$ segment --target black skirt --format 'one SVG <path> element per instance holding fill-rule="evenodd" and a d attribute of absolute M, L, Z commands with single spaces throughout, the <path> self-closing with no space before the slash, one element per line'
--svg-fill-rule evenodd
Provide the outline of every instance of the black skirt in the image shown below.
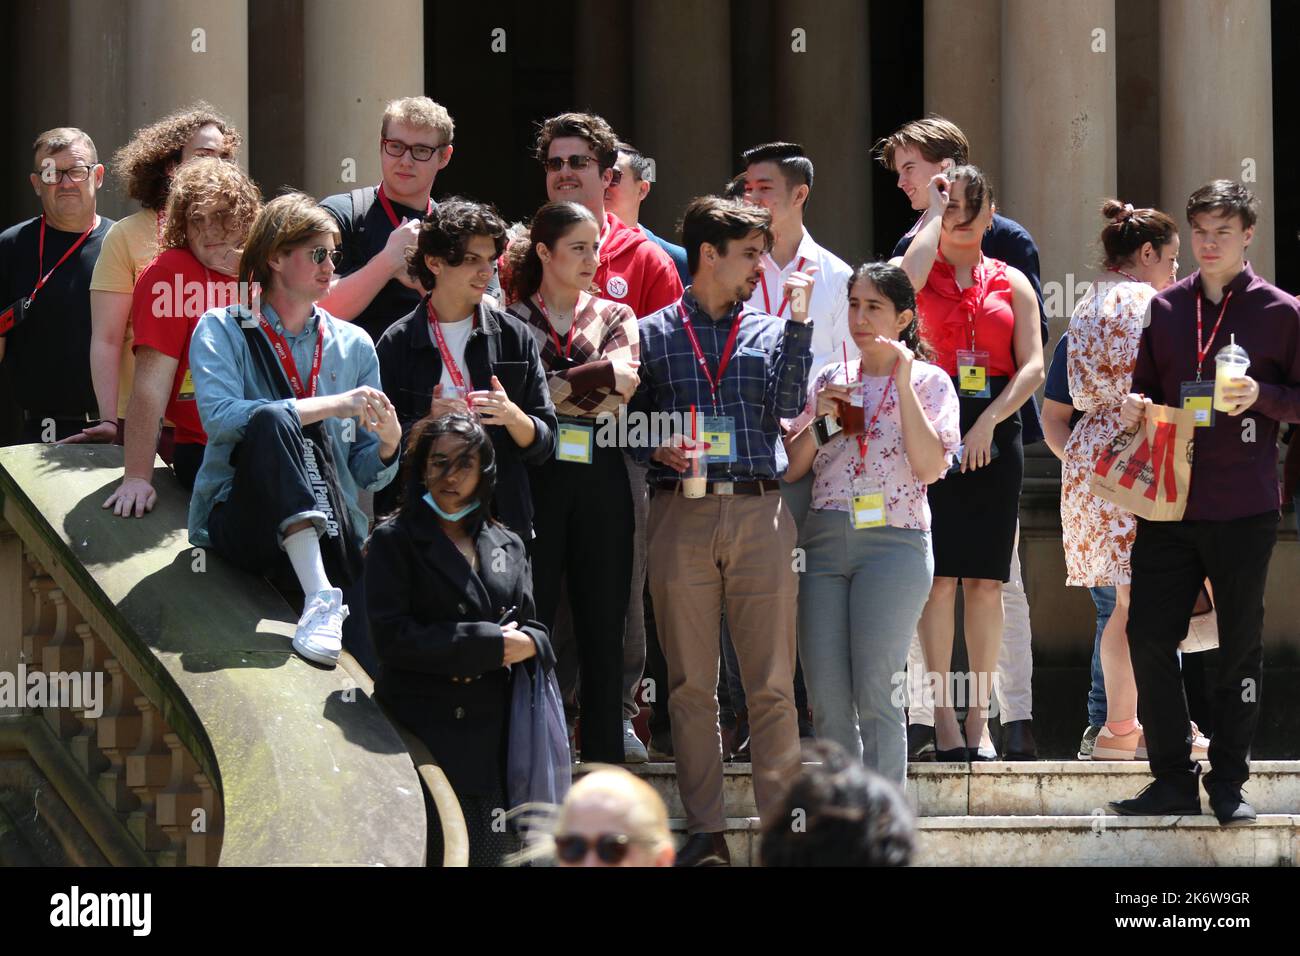
<path fill-rule="evenodd" d="M 932 515 L 932 538 L 936 577 L 966 578 L 1008 581 L 1019 513 L 1019 503 L 1024 467 L 1020 415 L 1018 411 L 995 427 L 993 440 L 999 456 L 985 467 L 963 473 L 950 473 L 927 488 Z M 989 377 L 989 398 L 960 396 L 961 431 L 963 436 L 1008 383 L 1008 377 Z"/>

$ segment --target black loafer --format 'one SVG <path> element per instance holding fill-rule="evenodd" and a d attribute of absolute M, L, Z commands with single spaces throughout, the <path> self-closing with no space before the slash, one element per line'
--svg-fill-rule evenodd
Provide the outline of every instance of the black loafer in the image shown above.
<path fill-rule="evenodd" d="M 1002 745 L 1000 749 L 1004 760 L 1013 761 L 1034 761 L 1038 759 L 1035 741 L 1032 730 L 1032 720 L 1026 719 L 1006 723 L 1002 729 Z"/>
<path fill-rule="evenodd" d="M 1199 768 L 1196 774 L 1181 775 L 1176 778 L 1158 778 L 1146 787 L 1134 798 L 1109 802 L 1108 807 L 1118 815 L 1137 816 L 1201 815 L 1198 784 Z"/>
<path fill-rule="evenodd" d="M 968 763 L 970 758 L 969 755 L 971 751 L 967 748 L 963 746 L 944 750 L 940 750 L 936 748 L 934 752 L 934 762 L 939 763 Z"/>
<path fill-rule="evenodd" d="M 722 831 L 713 833 L 699 833 L 689 835 L 677 854 L 674 867 L 714 867 L 731 865 L 729 852 Z"/>
<path fill-rule="evenodd" d="M 934 727 L 922 724 L 909 724 L 907 729 L 908 759 L 912 761 L 934 759 L 936 749 Z"/>
<path fill-rule="evenodd" d="M 1257 821 L 1257 814 L 1252 805 L 1244 799 L 1240 785 L 1214 782 L 1210 777 L 1205 782 L 1205 788 L 1209 796 L 1209 803 L 1220 825 L 1225 826 L 1249 825 Z"/>

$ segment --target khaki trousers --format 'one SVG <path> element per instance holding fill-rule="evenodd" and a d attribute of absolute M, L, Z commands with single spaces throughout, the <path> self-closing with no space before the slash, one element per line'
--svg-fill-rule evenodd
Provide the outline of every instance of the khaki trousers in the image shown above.
<path fill-rule="evenodd" d="M 758 811 L 766 823 L 800 768 L 800 748 L 793 692 L 796 647 L 795 626 L 798 581 L 793 567 L 797 533 L 778 490 L 761 495 L 715 496 L 693 499 L 658 488 L 651 502 L 648 529 L 648 575 L 659 636 L 668 666 L 669 702 L 678 781 L 690 832 L 718 832 L 725 829 L 721 740 L 717 691 L 719 673 L 718 624 L 724 604 L 748 702 L 754 787 Z"/>

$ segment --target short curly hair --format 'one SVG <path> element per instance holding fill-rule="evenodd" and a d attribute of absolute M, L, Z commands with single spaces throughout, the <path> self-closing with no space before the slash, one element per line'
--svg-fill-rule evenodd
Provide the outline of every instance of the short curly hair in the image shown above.
<path fill-rule="evenodd" d="M 425 262 L 426 255 L 441 258 L 453 267 L 463 263 L 469 241 L 475 236 L 484 235 L 493 239 L 495 250 L 494 257 L 500 257 L 506 245 L 507 226 L 494 207 L 459 197 L 449 197 L 440 201 L 423 221 L 415 246 L 407 251 L 407 273 L 429 291 L 436 287 L 436 278 Z"/>
<path fill-rule="evenodd" d="M 535 147 L 535 156 L 539 162 L 545 162 L 551 142 L 558 138 L 573 137 L 585 140 L 596 157 L 601 171 L 612 168 L 617 163 L 618 149 L 618 137 L 608 122 L 596 114 L 571 112 L 546 119 L 540 124 Z"/>
<path fill-rule="evenodd" d="M 129 197 L 140 203 L 144 208 L 156 211 L 165 209 L 170 182 L 167 167 L 173 163 L 179 163 L 182 149 L 196 132 L 206 126 L 215 125 L 224 136 L 222 159 L 234 159 L 242 143 L 242 137 L 227 117 L 206 102 L 200 101 L 136 131 L 131 140 L 117 151 L 112 161 L 116 176 Z"/>
<path fill-rule="evenodd" d="M 166 208 L 166 220 L 159 251 L 187 246 L 186 220 L 192 207 L 224 199 L 230 206 L 230 232 L 245 238 L 261 207 L 262 198 L 259 188 L 237 165 L 215 157 L 195 157 L 177 170 L 172 180 Z"/>

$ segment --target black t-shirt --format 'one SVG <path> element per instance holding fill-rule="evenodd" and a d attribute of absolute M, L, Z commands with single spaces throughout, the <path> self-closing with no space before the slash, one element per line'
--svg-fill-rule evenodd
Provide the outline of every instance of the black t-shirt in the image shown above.
<path fill-rule="evenodd" d="M 74 417 L 97 411 L 89 360 L 91 333 L 90 280 L 104 237 L 114 220 L 100 216 L 100 222 L 76 252 L 55 271 L 28 309 L 26 320 L 8 333 L 4 364 L 10 376 L 18 405 L 27 411 L 55 417 Z M 39 244 L 41 218 L 37 217 L 0 232 L 0 310 L 6 309 L 14 300 L 31 294 L 38 280 L 41 267 Z M 46 226 L 43 268 L 48 271 L 81 235 Z"/>
<path fill-rule="evenodd" d="M 383 249 L 394 227 L 377 196 L 377 186 L 369 186 L 358 191 L 365 200 L 354 205 L 352 192 L 337 194 L 326 198 L 321 204 L 339 223 L 343 256 L 337 271 L 339 275 L 346 276 L 361 269 Z M 423 293 L 409 288 L 393 278 L 382 288 L 367 307 L 353 319 L 354 323 L 367 331 L 376 343 L 390 325 L 410 313 L 423 298 Z M 399 224 L 402 219 L 423 219 L 427 212 L 390 201 Z M 487 292 L 500 298 L 500 289 L 495 274 Z M 355 214 L 368 205 L 363 215 Z"/>

